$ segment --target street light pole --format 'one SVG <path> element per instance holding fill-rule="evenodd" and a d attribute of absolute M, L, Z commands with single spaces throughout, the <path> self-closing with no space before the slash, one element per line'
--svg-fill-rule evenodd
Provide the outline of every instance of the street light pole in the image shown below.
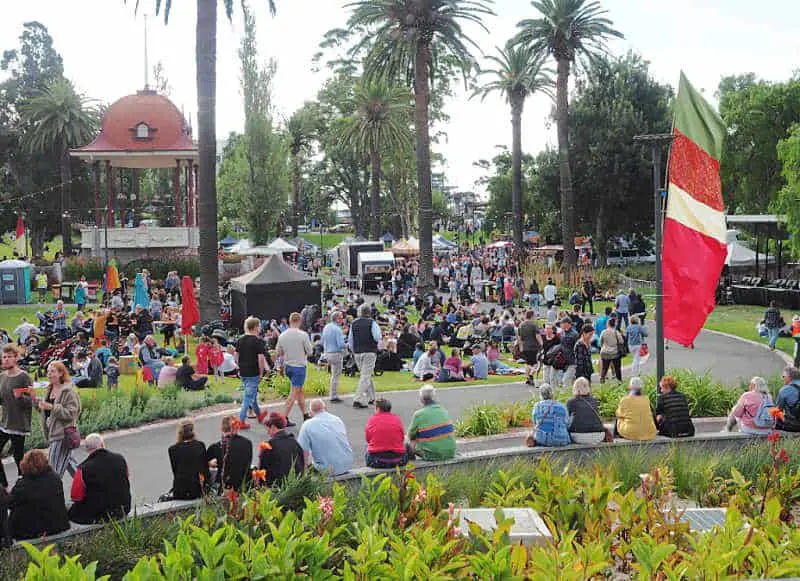
<path fill-rule="evenodd" d="M 638 135 L 633 138 L 635 142 L 648 143 L 651 147 L 652 163 L 653 167 L 654 201 L 656 289 L 656 354 L 657 381 L 660 382 L 665 373 L 664 354 L 665 350 L 663 309 L 663 285 L 662 262 L 663 224 L 662 207 L 663 199 L 666 193 L 662 188 L 661 179 L 661 161 L 662 145 L 671 143 L 674 137 L 672 133 L 662 134 Z"/>

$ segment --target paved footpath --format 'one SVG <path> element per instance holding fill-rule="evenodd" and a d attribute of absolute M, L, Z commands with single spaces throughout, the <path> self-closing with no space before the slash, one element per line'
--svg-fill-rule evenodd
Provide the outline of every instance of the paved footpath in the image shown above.
<path fill-rule="evenodd" d="M 765 349 L 738 340 L 703 331 L 692 350 L 672 345 L 665 354 L 666 368 L 686 368 L 701 372 L 710 370 L 715 377 L 729 384 L 749 379 L 753 375 L 771 376 L 779 373 L 784 363 L 780 356 Z M 135 502 L 140 503 L 153 500 L 171 488 L 171 472 L 166 449 L 175 441 L 175 422 L 166 422 L 109 436 L 107 440 L 108 447 L 125 455 L 129 465 Z M 449 411 L 452 418 L 459 418 L 470 405 L 476 402 L 524 402 L 531 397 L 531 388 L 523 383 L 513 383 L 494 386 L 464 386 L 438 389 L 438 399 Z M 329 409 L 345 421 L 353 448 L 356 465 L 362 467 L 365 448 L 363 431 L 371 411 L 354 409 L 348 397 L 343 404 L 331 404 Z M 406 425 L 419 405 L 417 391 L 405 391 L 388 394 L 393 404 L 393 411 L 399 414 Z M 220 413 L 199 418 L 196 423 L 197 436 L 208 445 L 219 438 Z M 486 449 L 519 445 L 519 437 L 458 444 L 460 450 Z M 266 439 L 265 429 L 254 424 L 254 428 L 244 433 L 253 441 L 256 454 L 258 442 Z M 655 370 L 655 358 L 651 357 L 642 367 L 642 374 L 652 374 Z M 16 476 L 14 466 L 7 461 L 4 466 L 12 482 Z M 65 478 L 65 489 L 69 487 L 71 480 L 68 474 Z M 80 450 L 75 456 L 81 461 L 85 455 Z M 278 410 L 283 408 L 282 403 L 268 407 Z M 298 422 L 299 412 L 295 409 L 292 416 Z M 708 431 L 717 431 L 720 427 L 713 425 Z"/>

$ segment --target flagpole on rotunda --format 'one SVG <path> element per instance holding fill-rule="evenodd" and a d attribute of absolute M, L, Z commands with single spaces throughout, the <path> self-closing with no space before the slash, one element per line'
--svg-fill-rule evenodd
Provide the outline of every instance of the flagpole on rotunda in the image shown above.
<path fill-rule="evenodd" d="M 657 375 L 657 383 L 661 380 L 665 374 L 664 349 L 663 288 L 662 261 L 663 219 L 662 209 L 663 199 L 666 193 L 662 186 L 662 178 L 661 157 L 664 144 L 670 144 L 675 136 L 671 133 L 649 134 L 634 136 L 633 141 L 651 145 L 653 172 L 654 194 L 655 249 L 656 286 L 655 295 L 656 309 L 655 313 L 656 329 L 656 346 L 655 351 Z"/>

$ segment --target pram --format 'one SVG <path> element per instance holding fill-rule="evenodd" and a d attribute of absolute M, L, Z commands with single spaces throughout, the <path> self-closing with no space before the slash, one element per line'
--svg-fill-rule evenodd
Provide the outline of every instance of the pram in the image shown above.
<path fill-rule="evenodd" d="M 65 361 L 69 359 L 68 354 L 73 344 L 78 340 L 75 338 L 71 338 L 66 340 L 57 342 L 48 346 L 41 346 L 41 349 L 34 348 L 28 356 L 23 360 L 23 364 L 27 364 L 27 369 L 38 378 L 44 377 L 49 364 L 56 361 Z"/>
<path fill-rule="evenodd" d="M 343 364 L 342 373 L 348 377 L 354 377 L 359 375 L 359 370 L 355 360 L 354 354 L 348 350 L 343 359 Z M 378 362 L 380 358 L 376 359 L 376 365 L 372 375 L 377 376 L 382 376 L 384 371 L 383 369 L 379 368 Z"/>

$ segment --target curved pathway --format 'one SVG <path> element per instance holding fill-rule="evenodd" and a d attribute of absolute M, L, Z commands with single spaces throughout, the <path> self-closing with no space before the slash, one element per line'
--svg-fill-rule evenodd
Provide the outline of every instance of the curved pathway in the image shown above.
<path fill-rule="evenodd" d="M 781 356 L 762 347 L 744 341 L 705 331 L 699 336 L 694 351 L 671 344 L 666 353 L 666 368 L 687 368 L 701 373 L 710 370 L 713 375 L 727 384 L 734 384 L 756 375 L 767 377 L 778 374 L 785 363 Z M 175 421 L 108 435 L 107 440 L 108 447 L 123 454 L 128 461 L 135 503 L 141 503 L 153 500 L 171 488 L 171 473 L 166 450 L 175 440 Z M 471 404 L 482 401 L 499 402 L 524 402 L 531 397 L 531 388 L 523 383 L 512 383 L 493 386 L 468 386 L 438 389 L 438 399 L 447 408 L 454 419 L 459 418 Z M 357 466 L 363 465 L 365 446 L 363 432 L 371 410 L 356 410 L 348 403 L 330 405 L 331 412 L 341 416 L 346 423 Z M 387 394 L 393 404 L 393 409 L 407 424 L 418 405 L 417 391 L 404 391 Z M 197 417 L 196 430 L 198 438 L 209 444 L 219 439 L 220 413 Z M 518 437 L 460 444 L 459 449 L 483 449 L 519 445 Z M 255 442 L 254 449 L 257 454 L 257 443 L 266 438 L 264 429 L 254 424 L 253 429 L 244 433 Z M 642 374 L 655 373 L 655 361 L 652 355 L 642 367 Z M 11 481 L 16 477 L 14 466 L 7 461 L 4 466 Z M 64 479 L 67 490 L 71 482 L 67 474 Z M 269 409 L 282 409 L 282 404 L 274 404 Z M 85 456 L 81 450 L 76 455 L 80 461 Z"/>

